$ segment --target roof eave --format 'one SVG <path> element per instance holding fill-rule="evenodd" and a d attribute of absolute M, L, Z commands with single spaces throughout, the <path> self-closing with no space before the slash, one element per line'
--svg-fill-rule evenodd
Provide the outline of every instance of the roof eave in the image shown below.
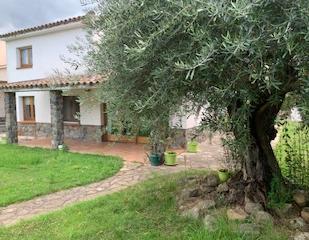
<path fill-rule="evenodd" d="M 61 31 L 85 27 L 85 23 L 84 25 L 81 21 L 79 22 L 73 22 L 68 24 L 62 25 L 60 25 L 44 29 L 33 31 L 25 33 L 21 33 L 14 35 L 6 37 L 1 37 L 1 34 L 0 36 L 0 40 L 2 40 L 6 42 L 17 40 L 30 37 L 44 35 L 50 33 L 59 32 Z"/>

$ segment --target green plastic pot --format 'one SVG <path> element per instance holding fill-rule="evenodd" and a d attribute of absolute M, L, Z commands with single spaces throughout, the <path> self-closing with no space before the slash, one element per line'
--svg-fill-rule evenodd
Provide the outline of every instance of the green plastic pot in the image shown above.
<path fill-rule="evenodd" d="M 165 165 L 171 166 L 176 165 L 177 154 L 174 152 L 166 152 L 164 153 L 165 159 Z"/>
<path fill-rule="evenodd" d="M 228 171 L 226 170 L 219 170 L 218 172 L 218 176 L 220 180 L 220 182 L 224 183 L 225 182 L 229 179 L 230 175 Z"/>
<path fill-rule="evenodd" d="M 198 146 L 198 142 L 196 141 L 189 141 L 187 144 L 187 151 L 190 153 L 197 153 Z"/>
<path fill-rule="evenodd" d="M 159 154 L 152 154 L 148 155 L 149 160 L 152 166 L 158 166 L 162 164 L 161 158 Z"/>

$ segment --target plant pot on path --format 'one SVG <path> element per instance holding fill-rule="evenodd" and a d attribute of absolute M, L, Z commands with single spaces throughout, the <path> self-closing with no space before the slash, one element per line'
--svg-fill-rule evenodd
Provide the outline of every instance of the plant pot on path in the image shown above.
<path fill-rule="evenodd" d="M 165 165 L 172 166 L 176 165 L 177 157 L 177 156 L 176 152 L 166 152 L 164 153 L 165 159 Z"/>
<path fill-rule="evenodd" d="M 162 165 L 162 163 L 160 155 L 156 153 L 152 153 L 148 155 L 148 159 L 149 159 L 151 165 L 154 166 L 158 166 Z"/>
<path fill-rule="evenodd" d="M 187 144 L 187 151 L 190 153 L 197 153 L 198 146 L 198 142 L 196 141 L 189 141 Z"/>

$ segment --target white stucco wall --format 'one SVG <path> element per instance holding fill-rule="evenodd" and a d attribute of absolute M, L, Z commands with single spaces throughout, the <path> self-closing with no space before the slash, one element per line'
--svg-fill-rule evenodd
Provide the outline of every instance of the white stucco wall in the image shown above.
<path fill-rule="evenodd" d="M 50 99 L 50 95 L 48 91 L 43 91 L 39 92 L 20 92 L 16 93 L 16 101 L 17 117 L 17 121 L 22 121 L 24 120 L 23 115 L 23 108 L 22 97 L 25 96 L 34 96 L 35 114 L 36 122 L 41 123 L 51 123 Z"/>
<path fill-rule="evenodd" d="M 27 96 L 34 96 L 35 111 L 36 117 L 36 122 L 41 123 L 51 123 L 50 99 L 50 95 L 48 91 L 44 91 L 40 92 L 22 92 L 16 93 L 17 120 L 18 121 L 23 121 L 23 110 L 22 97 Z M 99 102 L 90 101 L 92 102 L 86 101 L 80 104 L 80 125 L 88 125 L 101 126 L 101 106 Z M 63 95 L 68 95 L 67 93 Z M 76 94 L 73 95 L 77 96 Z"/>
<path fill-rule="evenodd" d="M 63 72 L 68 68 L 72 73 L 77 74 L 81 73 L 83 69 L 74 70 L 70 65 L 65 63 L 61 58 L 63 56 L 67 59 L 72 58 L 76 58 L 75 54 L 71 53 L 68 48 L 71 45 L 85 38 L 85 30 L 79 25 L 72 29 L 61 29 L 61 31 L 51 32 L 43 34 L 44 35 L 31 36 L 20 39 L 10 40 L 7 41 L 7 70 L 8 82 L 14 82 L 32 80 L 46 78 L 58 71 Z M 27 46 L 32 46 L 33 62 L 33 67 L 26 69 L 17 69 L 18 65 L 17 55 L 18 49 Z"/>
<path fill-rule="evenodd" d="M 87 102 L 83 102 L 85 103 L 81 103 L 80 108 L 80 124 L 83 125 L 89 125 L 100 126 L 101 124 L 101 107 L 99 103 Z"/>

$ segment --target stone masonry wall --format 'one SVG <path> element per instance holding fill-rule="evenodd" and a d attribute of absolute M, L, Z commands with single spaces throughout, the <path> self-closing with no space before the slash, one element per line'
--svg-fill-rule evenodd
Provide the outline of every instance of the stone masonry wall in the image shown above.
<path fill-rule="evenodd" d="M 103 127 L 99 126 L 91 126 L 81 125 L 69 124 L 65 124 L 64 127 L 64 134 L 65 138 L 80 140 L 91 141 L 101 142 L 104 131 Z M 47 123 L 18 123 L 18 132 L 20 136 L 34 137 L 39 138 L 47 138 L 51 137 L 51 124 Z"/>

